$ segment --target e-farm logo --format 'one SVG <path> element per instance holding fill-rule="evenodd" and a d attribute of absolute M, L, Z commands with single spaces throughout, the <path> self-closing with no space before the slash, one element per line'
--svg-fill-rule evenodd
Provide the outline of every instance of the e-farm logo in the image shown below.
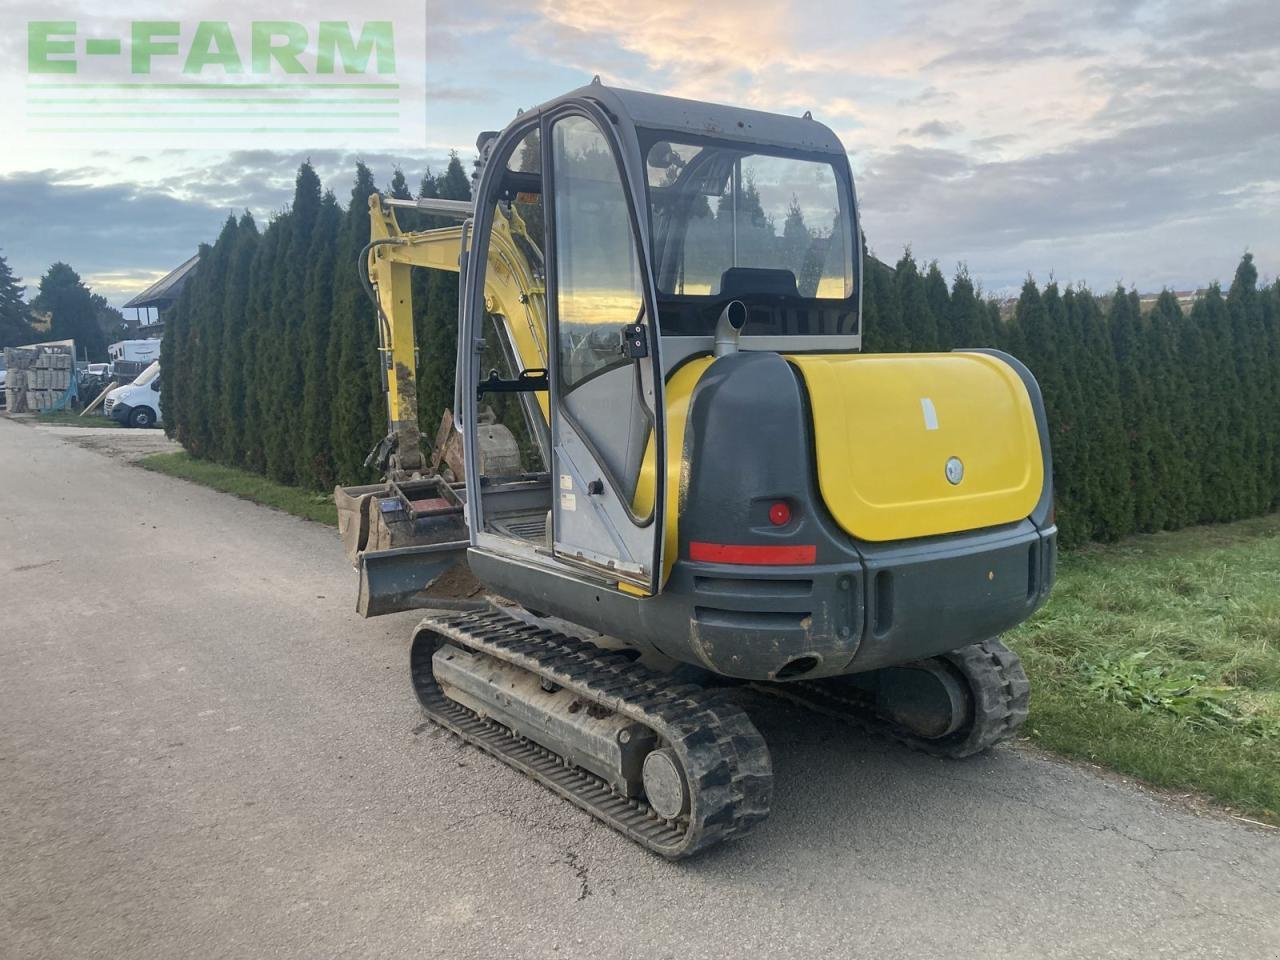
<path fill-rule="evenodd" d="M 128 59 L 132 75 L 151 75 L 155 58 L 179 57 L 184 75 L 198 75 L 213 69 L 227 76 L 244 74 L 246 70 L 255 75 L 270 76 L 277 68 L 285 74 L 333 74 L 337 65 L 347 74 L 367 74 L 371 59 L 376 59 L 375 73 L 395 75 L 394 25 L 388 20 L 363 23 L 358 39 L 352 35 L 352 23 L 322 20 L 315 31 L 313 64 L 310 72 L 304 59 L 312 49 L 312 35 L 305 23 L 272 20 L 249 22 L 250 39 L 247 62 L 238 45 L 230 21 L 202 21 L 195 25 L 184 51 L 181 21 L 134 21 L 130 24 Z M 28 70 L 30 74 L 76 74 L 79 68 L 76 21 L 31 21 L 28 25 Z M 83 40 L 82 52 L 85 57 L 121 57 L 124 51 L 120 37 L 88 37 Z"/>
<path fill-rule="evenodd" d="M 416 0 L 383 0 L 375 20 L 341 15 L 350 5 L 330 0 L 316 0 L 304 7 L 310 19 L 267 19 L 261 16 L 219 19 L 126 19 L 117 17 L 30 19 L 26 24 L 26 132 L 29 137 L 58 141 L 91 139 L 99 147 L 123 137 L 156 147 L 267 147 L 289 149 L 343 144 L 369 148 L 420 146 L 425 139 L 425 15 Z"/>

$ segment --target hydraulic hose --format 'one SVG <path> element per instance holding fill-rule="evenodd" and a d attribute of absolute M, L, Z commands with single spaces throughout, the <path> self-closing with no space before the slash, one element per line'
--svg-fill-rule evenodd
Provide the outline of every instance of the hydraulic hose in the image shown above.
<path fill-rule="evenodd" d="M 408 242 L 401 238 L 383 238 L 372 240 L 363 247 L 359 255 L 357 264 L 359 277 L 363 288 L 375 308 L 375 317 L 379 326 L 380 342 L 385 347 L 390 347 L 391 333 L 390 325 L 383 311 L 368 275 L 368 257 L 371 251 L 376 247 L 384 245 L 402 245 Z"/>

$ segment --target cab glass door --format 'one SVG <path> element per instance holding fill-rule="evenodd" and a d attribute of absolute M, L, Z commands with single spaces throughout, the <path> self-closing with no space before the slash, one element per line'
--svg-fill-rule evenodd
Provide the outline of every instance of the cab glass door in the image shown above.
<path fill-rule="evenodd" d="M 575 113 L 552 119 L 544 148 L 551 191 L 551 376 L 553 552 L 558 558 L 597 569 L 621 583 L 651 592 L 658 558 L 661 498 L 649 498 L 643 514 L 635 506 L 643 472 L 661 461 L 662 426 L 653 413 L 660 408 L 661 379 L 655 376 L 658 344 L 652 334 L 644 270 L 637 240 L 638 224 L 613 141 L 592 117 Z"/>

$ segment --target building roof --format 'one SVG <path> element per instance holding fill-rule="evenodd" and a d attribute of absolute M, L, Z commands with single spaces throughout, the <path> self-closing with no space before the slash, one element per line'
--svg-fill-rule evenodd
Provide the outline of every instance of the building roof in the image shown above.
<path fill-rule="evenodd" d="M 123 305 L 126 308 L 165 307 L 176 301 L 184 285 L 200 259 L 196 254 Z"/>

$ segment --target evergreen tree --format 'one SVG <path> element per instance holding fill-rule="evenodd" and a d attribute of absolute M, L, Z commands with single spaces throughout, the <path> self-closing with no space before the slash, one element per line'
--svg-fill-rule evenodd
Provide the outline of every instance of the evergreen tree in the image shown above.
<path fill-rule="evenodd" d="M 949 350 L 958 345 L 950 324 L 951 311 L 950 296 L 947 285 L 936 260 L 931 262 L 924 279 L 925 298 L 935 322 L 936 338 L 933 350 Z"/>
<path fill-rule="evenodd" d="M 994 346 L 994 334 L 986 306 L 978 297 L 973 283 L 966 267 L 960 266 L 954 278 L 948 309 L 948 323 L 952 348 L 963 349 Z"/>
<path fill-rule="evenodd" d="M 116 340 L 129 338 L 129 328 L 121 311 L 111 306 L 103 295 L 91 292 L 90 297 L 98 327 L 103 333 L 104 340 L 109 343 Z"/>
<path fill-rule="evenodd" d="M 1144 532 L 1151 532 L 1162 527 L 1163 519 L 1158 509 L 1158 498 L 1152 468 L 1152 439 L 1153 401 L 1150 384 L 1146 380 L 1141 354 L 1143 348 L 1137 296 L 1128 294 L 1118 286 L 1112 297 L 1108 323 L 1116 365 L 1122 420 L 1125 433 L 1133 508 L 1133 529 Z"/>
<path fill-rule="evenodd" d="M 0 254 L 0 348 L 23 345 L 34 342 L 38 339 L 35 331 L 29 324 L 29 311 L 24 298 L 24 288 L 19 278 L 15 277 L 5 257 Z"/>
<path fill-rule="evenodd" d="M 1266 510 L 1271 501 L 1271 492 L 1265 478 L 1271 475 L 1274 452 L 1264 444 L 1264 421 L 1267 370 L 1263 363 L 1269 349 L 1263 318 L 1262 298 L 1257 289 L 1257 272 L 1251 253 L 1245 253 L 1238 267 L 1227 296 L 1237 380 L 1236 428 L 1238 432 L 1243 473 L 1238 483 L 1241 510 L 1248 515 Z"/>
<path fill-rule="evenodd" d="M 1016 301 L 1012 313 L 1007 315 L 1003 312 L 1002 305 L 991 301 L 994 308 L 993 319 L 996 329 L 996 339 L 998 348 L 1017 357 L 1021 357 L 1025 355 L 1028 349 L 1026 341 L 1026 335 L 1016 318 Z"/>
<path fill-rule="evenodd" d="M 421 327 L 419 359 L 419 399 L 420 421 L 429 443 L 445 409 L 453 406 L 457 343 L 458 279 L 457 274 L 432 271 L 427 279 L 427 302 Z M 454 200 L 471 200 L 470 184 L 456 152 L 437 183 L 438 197 Z"/>
<path fill-rule="evenodd" d="M 1053 361 L 1058 371 L 1055 378 L 1059 395 L 1056 402 L 1056 415 L 1049 418 L 1055 481 L 1055 496 L 1059 506 L 1058 521 L 1063 545 L 1069 546 L 1087 540 L 1090 533 L 1086 479 L 1090 474 L 1091 438 L 1085 433 L 1085 409 L 1088 399 L 1084 394 L 1080 379 L 1080 340 L 1072 324 L 1068 305 L 1056 282 L 1051 282 L 1044 291 L 1043 302 Z"/>
<path fill-rule="evenodd" d="M 409 188 L 407 179 L 401 168 L 397 167 L 394 171 L 391 182 L 386 194 L 394 199 L 409 200 L 414 198 Z M 398 207 L 395 211 L 396 220 L 402 231 L 409 232 L 424 229 L 418 211 Z"/>
<path fill-rule="evenodd" d="M 181 442 L 183 432 L 180 426 L 184 414 L 181 408 L 183 397 L 175 387 L 180 381 L 180 368 L 185 362 L 185 340 L 186 316 L 193 302 L 195 280 L 194 276 L 185 286 L 177 302 L 170 308 L 161 340 L 161 366 L 160 371 L 161 393 L 166 398 L 163 428 L 166 435 Z M 204 254 L 207 249 L 207 244 L 201 244 L 197 253 Z"/>
<path fill-rule="evenodd" d="M 1048 318 L 1039 289 L 1033 278 L 1028 276 L 1024 282 L 1015 310 L 1013 321 L 1020 329 L 1025 346 L 1018 354 L 1019 359 L 1028 365 L 1044 390 L 1047 381 L 1051 383 L 1057 372 L 1054 366 L 1056 351 L 1050 332 Z"/>
<path fill-rule="evenodd" d="M 287 238 L 284 217 L 277 217 L 268 225 L 255 249 L 250 271 L 244 351 L 247 382 L 243 439 L 243 462 L 245 467 L 256 472 L 265 472 L 267 435 L 272 408 L 271 400 L 272 378 L 279 375 L 273 367 L 275 348 L 279 341 L 272 327 L 273 282 L 282 258 L 282 249 Z"/>
<path fill-rule="evenodd" d="M 1267 374 L 1267 388 L 1262 398 L 1264 409 L 1262 418 L 1265 428 L 1263 440 L 1271 455 L 1271 472 L 1267 481 L 1271 497 L 1265 508 L 1274 509 L 1280 505 L 1280 280 L 1276 280 L 1262 295 L 1260 315 L 1266 349 L 1262 361 Z"/>
<path fill-rule="evenodd" d="M 1029 277 L 1024 283 L 1015 313 L 1015 322 L 1020 329 L 1025 346 L 1019 358 L 1031 369 L 1041 389 L 1050 430 L 1054 472 L 1054 489 L 1058 510 L 1057 521 L 1063 543 L 1069 545 L 1087 540 L 1090 532 L 1086 496 L 1081 485 L 1087 469 L 1080 420 L 1082 402 L 1076 372 L 1065 359 L 1076 351 L 1077 345 L 1064 338 L 1067 332 L 1067 310 L 1056 282 L 1050 282 L 1042 295 L 1033 279 Z"/>
<path fill-rule="evenodd" d="M 878 352 L 872 349 L 878 335 L 874 335 L 869 332 L 882 330 L 879 311 L 879 296 L 877 277 L 879 272 L 876 268 L 877 264 L 865 259 L 861 294 L 861 319 L 862 353 Z"/>
<path fill-rule="evenodd" d="M 1219 286 L 1215 282 L 1193 308 L 1191 317 L 1203 334 L 1197 373 L 1202 386 L 1200 431 L 1205 440 L 1200 459 L 1203 495 L 1201 521 L 1221 522 L 1246 515 L 1245 499 L 1241 491 L 1248 481 L 1240 475 L 1247 470 L 1242 425 L 1245 420 L 1237 365 L 1235 361 L 1231 317 Z"/>
<path fill-rule="evenodd" d="M 49 314 L 51 318 L 50 340 L 75 339 L 78 353 L 96 360 L 105 358 L 107 354 L 105 337 L 97 321 L 97 310 L 93 302 L 91 293 L 74 269 L 65 263 L 59 262 L 53 264 L 40 280 L 38 295 L 32 305 L 36 312 Z"/>
<path fill-rule="evenodd" d="M 1080 329 L 1082 357 L 1080 381 L 1084 404 L 1081 420 L 1091 441 L 1091 451 L 1084 480 L 1089 515 L 1092 522 L 1091 539 L 1111 542 L 1133 531 L 1133 494 L 1130 477 L 1128 446 L 1120 397 L 1119 375 L 1112 342 L 1105 318 L 1096 298 L 1086 290 L 1068 292 L 1063 298 L 1068 314 L 1077 313 L 1072 323 Z"/>
<path fill-rule="evenodd" d="M 161 388 L 165 401 L 165 431 L 189 450 L 198 455 L 198 440 L 194 435 L 191 412 L 198 400 L 194 394 L 196 341 L 199 335 L 200 313 L 208 303 L 208 294 L 199 269 L 183 287 L 182 294 L 165 325 L 161 351 Z M 211 256 L 210 244 L 200 244 L 197 255 L 206 260 Z M 165 340 L 171 340 L 172 350 L 166 351 Z"/>
<path fill-rule="evenodd" d="M 908 337 L 903 317 L 901 302 L 897 296 L 893 270 L 873 258 L 865 274 L 866 290 L 864 298 L 864 308 L 868 313 L 863 336 L 863 348 L 865 352 L 878 353 L 901 352 L 909 349 Z"/>
<path fill-rule="evenodd" d="M 336 467 L 330 442 L 331 386 L 328 377 L 328 349 L 333 308 L 334 276 L 339 267 L 336 261 L 337 243 L 342 213 L 332 192 L 326 192 L 323 198 L 309 253 L 304 302 L 304 324 L 301 337 L 302 430 L 300 436 L 295 435 L 297 457 L 294 470 L 302 483 L 320 490 L 332 487 L 336 476 Z"/>
<path fill-rule="evenodd" d="M 990 346 L 1018 354 L 1017 345 L 1009 345 L 1008 326 L 1004 321 L 1001 313 L 1000 304 L 994 299 L 987 299 L 985 303 L 986 313 L 986 327 L 990 332 Z"/>
<path fill-rule="evenodd" d="M 1155 415 L 1151 436 L 1153 480 L 1161 501 L 1160 510 L 1165 528 L 1174 529 L 1194 522 L 1196 509 L 1191 504 L 1199 502 L 1199 476 L 1189 445 L 1195 442 L 1195 413 L 1191 398 L 1191 381 L 1180 357 L 1180 339 L 1184 317 L 1176 296 L 1166 289 L 1162 291 L 1144 325 L 1145 359 L 1144 377 L 1152 389 Z"/>
<path fill-rule="evenodd" d="M 238 225 L 235 215 L 229 215 L 213 248 L 202 248 L 196 274 L 188 285 L 199 287 L 193 292 L 196 299 L 193 321 L 195 328 L 191 349 L 189 379 L 175 385 L 175 389 L 190 394 L 191 402 L 184 409 L 189 427 L 189 440 L 184 444 L 196 456 L 213 457 L 218 445 L 219 398 L 225 345 L 223 326 L 232 254 L 237 239 Z"/>
<path fill-rule="evenodd" d="M 937 350 L 939 345 L 937 323 L 929 304 L 926 293 L 924 279 L 919 272 L 916 262 L 909 247 L 894 269 L 893 286 L 899 303 L 906 334 L 906 342 L 902 349 L 918 352 L 929 352 Z"/>
<path fill-rule="evenodd" d="M 289 213 L 278 220 L 287 236 L 283 246 L 283 254 L 273 273 L 269 329 L 271 340 L 268 349 L 273 373 L 267 385 L 265 465 L 267 477 L 282 483 L 292 483 L 296 478 L 297 448 L 303 429 L 300 400 L 302 393 L 302 327 L 304 320 L 304 300 L 309 254 L 322 200 L 320 180 L 308 161 L 300 166 L 295 182 L 295 193 Z"/>
<path fill-rule="evenodd" d="M 237 467 L 245 462 L 244 441 L 246 397 L 251 381 L 245 374 L 252 357 L 249 320 L 250 306 L 250 275 L 260 236 L 253 217 L 246 211 L 239 219 L 228 273 L 223 306 L 224 354 L 217 403 L 217 459 Z"/>
<path fill-rule="evenodd" d="M 793 195 L 784 220 L 779 249 L 782 264 L 794 273 L 799 294 L 804 297 L 814 297 L 821 277 L 821 264 L 812 256 L 813 236 L 806 223 L 797 197 Z M 758 192 L 755 196 L 755 204 L 763 217 L 763 208 L 759 205 Z M 750 187 L 754 192 L 755 186 L 751 182 Z"/>
<path fill-rule="evenodd" d="M 350 484 L 372 480 L 372 472 L 363 466 L 365 455 L 387 431 L 387 418 L 377 351 L 376 314 L 358 279 L 357 260 L 369 238 L 369 198 L 375 191 L 374 181 L 368 166 L 358 162 L 355 181 L 337 245 L 333 295 L 334 320 L 331 327 L 327 357 L 332 395 L 330 438 L 339 483 Z"/>
<path fill-rule="evenodd" d="M 414 270 L 411 275 L 411 290 L 414 308 L 414 322 L 415 344 L 417 348 L 418 366 L 416 371 L 418 392 L 418 418 L 425 444 L 434 443 L 434 433 L 442 412 L 432 409 L 436 399 L 424 389 L 423 379 L 426 374 L 425 361 L 428 343 L 427 332 L 431 310 L 430 301 L 434 283 L 433 278 L 434 271 Z M 418 194 L 419 198 L 439 198 L 439 178 L 428 169 L 421 179 Z M 441 217 L 423 215 L 418 221 L 418 229 L 430 229 L 449 225 Z M 447 403 L 452 404 L 452 397 Z"/>

